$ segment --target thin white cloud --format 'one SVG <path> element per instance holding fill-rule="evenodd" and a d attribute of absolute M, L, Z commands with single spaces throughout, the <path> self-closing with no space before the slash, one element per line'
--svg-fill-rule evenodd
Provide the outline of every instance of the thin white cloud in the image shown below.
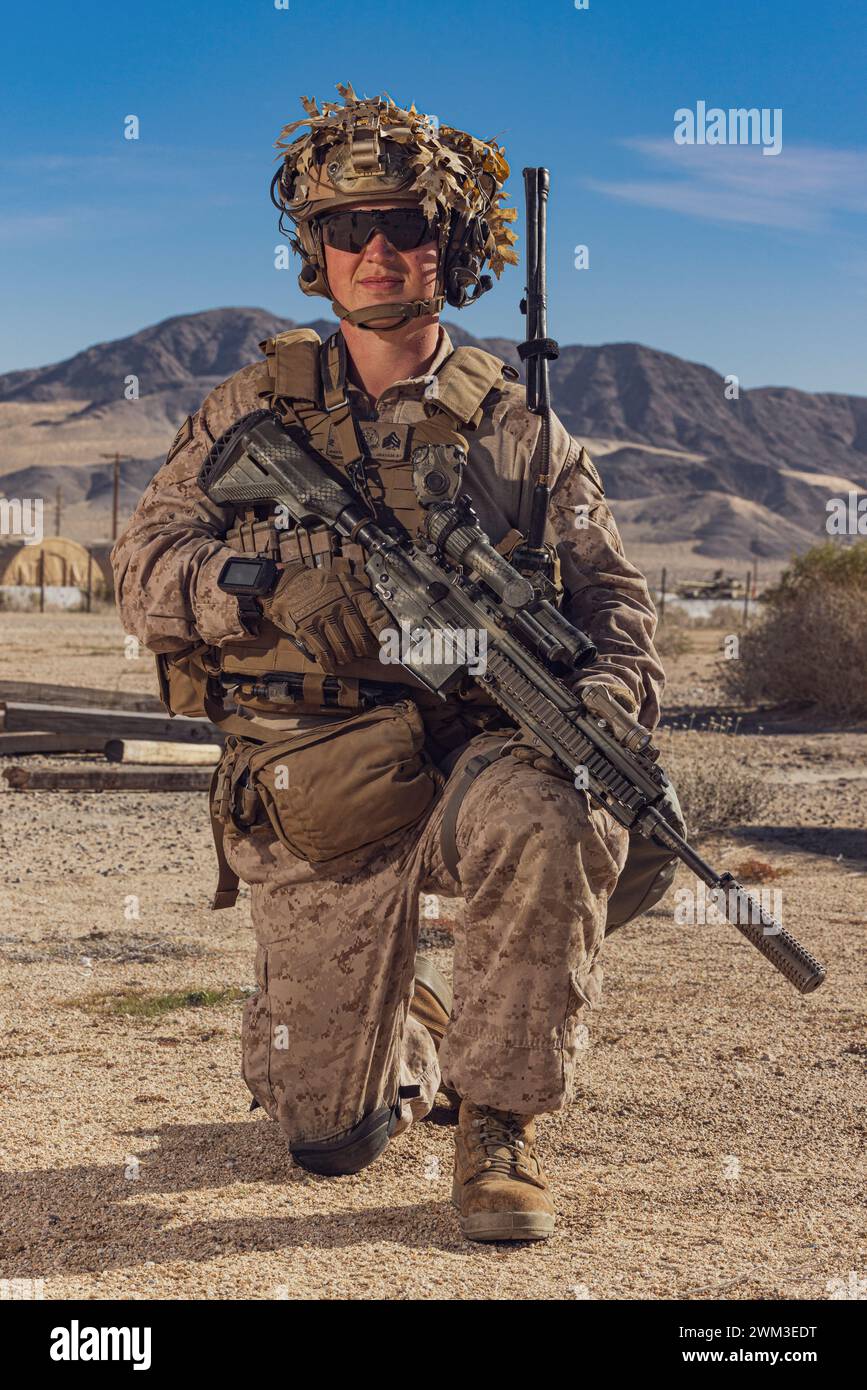
<path fill-rule="evenodd" d="M 0 214 L 0 242 L 10 243 L 22 242 L 29 245 L 33 241 L 49 239 L 62 234 L 66 235 L 86 221 L 91 219 L 89 213 L 34 214 L 28 212 Z"/>
<path fill-rule="evenodd" d="M 622 142 L 655 168 L 650 170 L 651 176 L 621 181 L 587 180 L 585 185 L 614 198 L 708 220 L 787 228 L 810 232 L 827 228 L 838 213 L 867 213 L 867 152 L 806 145 L 785 145 L 776 158 L 763 157 L 761 147 L 742 145 L 676 145 L 674 141 L 637 139 Z"/>
<path fill-rule="evenodd" d="M 66 172 L 79 173 L 83 171 L 99 171 L 110 165 L 117 163 L 121 156 L 117 154 L 81 154 L 77 155 L 65 154 L 46 154 L 39 153 L 0 158 L 0 168 L 25 173 L 61 173 Z"/>

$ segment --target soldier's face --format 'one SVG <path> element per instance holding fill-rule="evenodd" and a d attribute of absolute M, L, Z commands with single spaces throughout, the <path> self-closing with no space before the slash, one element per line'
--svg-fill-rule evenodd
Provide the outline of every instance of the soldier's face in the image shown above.
<path fill-rule="evenodd" d="M 436 240 L 428 241 L 411 250 L 397 251 L 381 231 L 375 231 L 359 253 L 340 250 L 326 244 L 324 248 L 328 281 L 334 298 L 350 311 L 377 303 L 398 301 L 407 302 L 431 298 L 435 292 L 438 261 L 438 244 Z M 383 204 L 358 204 L 358 210 L 384 206 Z"/>

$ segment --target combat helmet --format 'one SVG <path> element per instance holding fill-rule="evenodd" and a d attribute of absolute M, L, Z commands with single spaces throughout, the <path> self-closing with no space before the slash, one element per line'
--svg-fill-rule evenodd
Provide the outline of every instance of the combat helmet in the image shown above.
<path fill-rule="evenodd" d="M 413 317 L 440 312 L 446 302 L 458 309 L 474 302 L 494 284 L 490 276 L 481 273 L 486 262 L 498 278 L 506 264 L 518 264 L 513 246 L 517 238 L 508 224 L 517 217 L 516 209 L 503 207 L 503 185 L 510 171 L 502 149 L 493 141 L 481 141 L 455 128 L 440 126 L 435 118 L 398 106 L 385 94 L 372 98 L 358 98 L 351 85 L 336 84 L 344 103 L 323 101 L 321 112 L 314 99 L 301 98 L 307 116 L 285 126 L 276 142 L 281 164 L 271 183 L 271 199 L 280 211 L 280 228 L 303 260 L 298 282 L 304 294 L 327 296 L 337 317 L 362 327 L 372 327 L 372 320 L 400 317 L 394 329 Z M 319 218 L 328 211 L 357 204 L 420 205 L 430 219 L 437 216 L 439 225 L 439 262 L 434 297 L 409 303 L 372 305 L 351 312 L 335 300 L 329 287 Z M 310 130 L 290 142 L 289 137 L 305 124 Z M 294 234 L 284 223 L 287 216 L 294 225 Z"/>

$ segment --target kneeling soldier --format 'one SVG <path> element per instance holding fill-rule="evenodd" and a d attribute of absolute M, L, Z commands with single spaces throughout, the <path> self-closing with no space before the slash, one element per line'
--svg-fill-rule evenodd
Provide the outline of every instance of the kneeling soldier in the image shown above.
<path fill-rule="evenodd" d="M 341 471 L 377 516 L 414 530 L 429 494 L 468 495 L 488 536 L 508 556 L 526 535 L 540 444 L 540 419 L 528 410 L 515 371 L 481 348 L 453 347 L 438 313 L 473 302 L 515 256 L 501 187 L 509 171 L 501 150 L 383 99 L 363 100 L 341 87 L 344 104 L 305 102 L 307 118 L 285 128 L 272 197 L 292 223 L 303 292 L 330 298 L 340 329 L 323 344 L 310 328 L 279 334 L 262 345 L 264 358 L 223 382 L 185 423 L 112 554 L 125 627 L 158 655 L 163 698 L 174 713 L 208 713 L 229 735 L 211 795 L 221 869 L 216 907 L 234 903 L 239 878 L 251 886 L 258 988 L 243 1017 L 243 1073 L 256 1102 L 280 1123 L 296 1162 L 317 1174 L 352 1174 L 373 1161 L 392 1138 L 428 1113 L 441 1086 L 459 1105 L 453 1196 L 467 1237 L 480 1240 L 543 1238 L 553 1230 L 554 1206 L 536 1149 L 535 1116 L 568 1103 L 587 1012 L 599 1002 L 608 903 L 626 861 L 628 834 L 553 762 L 529 747 L 495 703 L 470 678 L 440 702 L 400 666 L 379 660 L 394 623 L 367 582 L 363 549 L 324 525 L 297 526 L 264 508 L 236 509 L 211 503 L 197 483 L 198 473 L 220 436 L 254 410 L 273 410 L 302 445 Z M 663 676 L 652 643 L 656 618 L 644 578 L 628 561 L 587 451 L 551 416 L 551 499 L 547 539 L 560 571 L 565 615 L 592 638 L 600 656 L 588 673 L 652 730 Z M 467 909 L 455 932 L 454 992 L 416 949 L 421 892 L 463 896 Z"/>

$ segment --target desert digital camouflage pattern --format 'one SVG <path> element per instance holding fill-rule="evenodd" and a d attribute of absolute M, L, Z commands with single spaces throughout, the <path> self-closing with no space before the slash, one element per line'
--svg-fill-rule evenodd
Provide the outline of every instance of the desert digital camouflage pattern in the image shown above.
<path fill-rule="evenodd" d="M 398 1084 L 420 1086 L 419 1099 L 404 1103 L 404 1124 L 429 1109 L 441 1076 L 427 1031 L 408 1016 L 418 922 L 418 891 L 464 894 L 468 909 L 455 952 L 455 1012 L 438 1058 L 445 1081 L 475 1103 L 528 1114 L 557 1109 L 568 1101 L 585 1015 L 599 1001 L 606 904 L 626 856 L 628 835 L 568 782 L 531 762 L 508 756 L 493 763 L 469 786 L 458 817 L 459 890 L 441 860 L 438 834 L 445 799 L 441 796 L 423 821 L 375 846 L 318 867 L 293 856 L 267 826 L 226 836 L 228 858 L 243 880 L 251 884 L 259 990 L 248 1006 L 244 1029 L 244 1074 L 256 1098 L 280 1122 L 290 1144 L 336 1137 L 380 1104 L 394 1105 Z M 202 640 L 217 647 L 251 640 L 239 622 L 236 601 L 215 587 L 222 565 L 233 552 L 221 538 L 235 517 L 203 496 L 195 479 L 212 442 L 234 421 L 263 404 L 270 386 L 264 364 L 254 364 L 215 389 L 180 430 L 166 462 L 147 490 L 112 554 L 124 627 L 155 652 L 171 653 Z M 652 643 L 656 617 L 644 578 L 627 560 L 595 470 L 586 452 L 552 415 L 552 496 L 547 537 L 557 547 L 568 597 L 565 612 L 598 645 L 601 660 L 593 675 L 628 693 L 648 729 L 656 725 L 663 674 Z M 470 433 L 465 487 L 492 541 L 527 527 L 539 420 L 527 411 L 521 386 L 504 379 L 486 397 L 478 429 Z M 409 423 L 424 418 L 425 377 L 391 385 L 376 401 L 350 386 L 354 416 Z M 474 753 L 500 748 L 506 737 L 482 734 L 464 748 L 445 793 Z M 443 327 L 433 373 L 453 351 Z"/>
<path fill-rule="evenodd" d="M 628 836 L 605 811 L 589 808 L 585 793 L 525 762 L 503 756 L 472 783 L 462 802 L 457 828 L 460 885 L 455 884 L 441 859 L 440 832 L 445 797 L 440 799 L 422 826 L 396 835 L 378 846 L 318 867 L 292 856 L 266 826 L 243 836 L 232 826 L 226 836 L 226 854 L 241 878 L 252 885 L 252 914 L 257 943 L 257 994 L 246 1006 L 243 1047 L 245 1079 L 255 1098 L 280 1124 L 291 1145 L 340 1136 L 379 1106 L 394 1104 L 399 1085 L 419 1085 L 420 1098 L 403 1102 L 403 1126 L 431 1109 L 440 1080 L 475 1103 L 527 1114 L 559 1109 L 569 1097 L 587 1013 L 600 1000 L 606 903 L 625 858 Z M 464 896 L 467 908 L 456 931 L 453 1016 L 437 1056 L 431 1036 L 408 1012 L 412 993 L 420 892 Z M 484 734 L 470 741 L 446 784 L 446 798 L 472 755 L 501 748 L 504 738 Z"/>

